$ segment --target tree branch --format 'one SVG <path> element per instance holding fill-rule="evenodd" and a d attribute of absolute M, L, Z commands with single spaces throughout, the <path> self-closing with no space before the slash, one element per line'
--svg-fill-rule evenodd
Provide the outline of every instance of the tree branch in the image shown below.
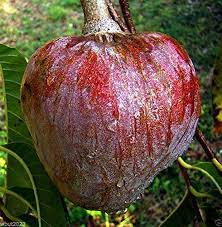
<path fill-rule="evenodd" d="M 195 134 L 195 136 L 198 141 L 201 145 L 206 153 L 206 154 L 211 161 L 215 156 L 214 153 L 208 144 L 204 136 L 200 130 L 201 129 L 197 128 Z"/>
<path fill-rule="evenodd" d="M 205 152 L 208 157 L 216 167 L 218 170 L 218 171 L 222 172 L 222 164 L 217 160 L 213 151 L 209 145 L 207 141 L 199 128 L 197 128 L 195 134 L 195 136 L 198 141 L 201 145 Z"/>
<path fill-rule="evenodd" d="M 192 186 L 192 184 L 188 174 L 185 168 L 181 165 L 179 161 L 177 161 L 179 167 L 181 172 L 182 176 L 183 177 L 187 187 L 189 195 L 191 199 L 193 208 L 195 211 L 198 222 L 203 222 L 197 202 L 195 198 L 190 191 L 190 189 Z"/>
<path fill-rule="evenodd" d="M 66 222 L 67 220 L 67 226 L 71 227 L 69 226 L 71 226 L 71 224 L 70 218 L 67 206 L 65 200 L 65 199 L 60 193 L 60 197 L 62 204 L 65 214 Z"/>
<path fill-rule="evenodd" d="M 106 0 L 108 7 L 109 12 L 113 20 L 117 23 L 118 23 L 118 24 L 122 30 L 126 32 L 127 30 L 128 32 L 128 29 L 124 23 L 124 22 L 121 17 L 120 17 L 116 11 L 115 7 L 113 5 L 111 0 Z"/>
<path fill-rule="evenodd" d="M 123 16 L 127 27 L 130 33 L 135 33 L 136 31 L 135 26 L 134 26 L 130 11 L 129 6 L 128 0 L 119 0 L 120 5 Z"/>

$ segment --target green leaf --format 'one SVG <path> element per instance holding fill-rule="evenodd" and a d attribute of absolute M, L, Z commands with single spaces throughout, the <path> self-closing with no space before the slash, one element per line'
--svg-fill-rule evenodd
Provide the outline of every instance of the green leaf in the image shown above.
<path fill-rule="evenodd" d="M 222 192 L 222 178 L 219 172 L 215 167 L 212 162 L 198 162 L 198 163 L 194 165 L 194 166 L 206 171 L 217 183 L 221 190 Z"/>
<path fill-rule="evenodd" d="M 191 223 L 195 216 L 195 212 L 193 208 L 191 198 L 188 193 L 187 190 L 182 200 L 178 206 L 172 212 L 161 224 L 160 227 L 176 227 L 174 226 L 186 227 Z"/>
<path fill-rule="evenodd" d="M 28 166 L 34 179 L 37 191 L 40 209 L 40 214 L 42 222 L 42 226 L 66 226 L 65 213 L 62 204 L 61 197 L 55 187 L 52 183 L 41 164 L 36 154 L 34 149 L 31 145 L 23 143 L 12 143 L 5 146 L 9 149 L 13 151 L 18 155 L 23 158 L 23 159 Z M 13 183 L 13 187 L 9 189 L 14 191 L 32 204 L 33 207 L 36 207 L 35 200 L 32 188 L 28 187 L 16 187 Z M 28 182 L 26 182 L 26 185 L 31 184 Z M 21 165 L 18 162 L 16 166 Z M 8 175 L 9 178 L 14 176 Z"/>
<path fill-rule="evenodd" d="M 221 178 L 221 177 L 218 171 L 214 165 L 213 167 L 213 163 L 205 162 L 201 162 L 195 165 L 191 165 L 187 163 L 180 157 L 178 159 L 179 162 L 184 168 L 198 171 L 202 173 L 210 179 L 214 184 L 217 188 L 221 195 L 222 195 Z"/>
<path fill-rule="evenodd" d="M 23 214 L 28 212 L 28 208 L 26 204 L 22 203 L 21 201 L 14 197 L 10 195 L 7 195 L 7 206 L 5 207 L 9 207 L 11 212 L 10 211 L 11 215 L 18 217 Z"/>
<path fill-rule="evenodd" d="M 0 64 L 1 64 L 4 77 L 3 84 L 3 89 L 6 95 L 6 102 L 7 112 L 6 114 L 8 119 L 7 123 L 8 137 L 8 142 L 24 142 L 32 144 L 32 141 L 28 130 L 24 122 L 22 115 L 20 104 L 20 83 L 27 63 L 25 59 L 16 49 L 8 47 L 0 43 Z"/>
<path fill-rule="evenodd" d="M 16 49 L 0 44 L 0 65 L 1 63 L 4 77 L 3 84 L 3 89 L 5 94 L 6 106 L 6 113 L 8 136 L 8 143 L 5 147 L 16 153 L 26 164 L 32 175 L 37 192 L 37 202 L 40 208 L 41 226 L 66 226 L 65 211 L 64 212 L 61 196 L 46 173 L 37 156 L 35 150 L 32 140 L 23 118 L 20 103 L 20 84 L 26 65 L 26 60 Z M 29 176 L 19 161 L 9 155 L 8 157 L 7 174 L 7 188 L 15 192 L 31 203 L 36 208 L 37 206 L 32 184 Z M 23 203 L 18 205 L 18 200 L 8 195 L 6 197 L 6 207 L 10 213 L 25 217 L 31 223 L 36 223 L 31 226 L 36 226 L 37 222 L 27 214 Z M 16 212 L 13 213 L 15 207 L 16 205 Z"/>

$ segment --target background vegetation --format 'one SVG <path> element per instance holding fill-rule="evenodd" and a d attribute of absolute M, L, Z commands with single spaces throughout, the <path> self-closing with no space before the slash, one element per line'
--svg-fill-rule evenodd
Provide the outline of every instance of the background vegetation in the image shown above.
<path fill-rule="evenodd" d="M 218 53 L 220 44 L 222 41 L 222 0 L 157 0 L 153 1 L 141 0 L 131 0 L 130 3 L 135 24 L 138 31 L 157 31 L 169 34 L 175 38 L 183 45 L 190 55 L 200 78 L 202 102 L 202 112 L 201 119 L 199 124 L 207 138 L 211 140 L 213 148 L 217 151 L 218 158 L 221 158 L 222 152 L 222 148 L 220 140 L 213 135 L 213 114 L 212 93 L 210 88 L 213 73 L 214 63 Z M 11 46 L 17 47 L 28 59 L 35 50 L 49 40 L 62 36 L 69 35 L 80 35 L 83 21 L 83 16 L 80 5 L 79 0 L 0 0 L 0 43 L 4 43 Z M 111 215 L 111 221 L 113 225 L 126 226 L 156 226 L 162 221 L 179 202 L 183 196 L 185 188 L 183 180 L 180 176 L 176 164 L 157 176 L 153 183 L 146 191 L 142 200 L 131 206 L 125 214 Z M 93 211 L 88 211 L 78 207 L 75 207 L 67 201 L 69 214 L 71 222 L 78 226 L 84 226 L 92 221 L 98 225 L 103 225 L 104 221 L 104 217 L 101 212 Z M 186 156 L 188 160 L 195 162 L 195 160 L 205 160 L 206 158 L 203 152 L 198 145 L 194 142 Z M 0 139 L 3 144 L 5 135 L 4 115 L 3 114 L 4 104 L 0 96 Z M 5 155 L 0 154 L 0 184 L 3 184 L 5 173 Z M 201 182 L 203 185 L 196 185 L 199 189 L 211 185 L 204 178 L 197 175 L 190 176 L 197 182 Z"/>

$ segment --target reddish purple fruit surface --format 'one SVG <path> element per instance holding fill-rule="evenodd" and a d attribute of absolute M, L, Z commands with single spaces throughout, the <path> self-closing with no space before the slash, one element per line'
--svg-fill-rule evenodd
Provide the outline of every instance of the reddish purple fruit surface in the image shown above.
<path fill-rule="evenodd" d="M 76 204 L 89 209 L 100 209 L 108 212 L 122 210 L 137 199 L 154 178 L 154 176 L 174 162 L 188 147 L 194 134 L 200 112 L 200 105 L 198 81 L 193 65 L 187 54 L 179 44 L 169 36 L 157 33 L 142 33 L 140 34 L 113 34 L 113 41 L 108 43 L 96 40 L 94 35 L 75 37 L 64 37 L 48 43 L 36 51 L 29 61 L 24 77 L 21 90 L 22 106 L 26 121 L 34 141 L 37 152 L 48 173 L 59 189 L 64 195 Z"/>

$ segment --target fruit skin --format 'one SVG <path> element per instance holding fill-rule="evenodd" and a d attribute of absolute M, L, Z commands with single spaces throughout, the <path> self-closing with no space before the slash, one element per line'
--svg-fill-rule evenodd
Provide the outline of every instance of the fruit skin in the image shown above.
<path fill-rule="evenodd" d="M 113 42 L 98 42 L 95 35 L 76 37 L 65 37 L 49 42 L 35 52 L 28 64 L 23 80 L 21 90 L 22 109 L 39 157 L 46 170 L 63 195 L 67 197 L 76 204 L 89 209 L 96 209 L 113 212 L 123 209 L 136 200 L 159 172 L 167 167 L 188 148 L 194 134 L 200 112 L 200 104 L 198 80 L 192 63 L 187 54 L 177 42 L 168 36 L 158 33 L 143 33 L 139 34 L 127 35 L 113 34 Z"/>

